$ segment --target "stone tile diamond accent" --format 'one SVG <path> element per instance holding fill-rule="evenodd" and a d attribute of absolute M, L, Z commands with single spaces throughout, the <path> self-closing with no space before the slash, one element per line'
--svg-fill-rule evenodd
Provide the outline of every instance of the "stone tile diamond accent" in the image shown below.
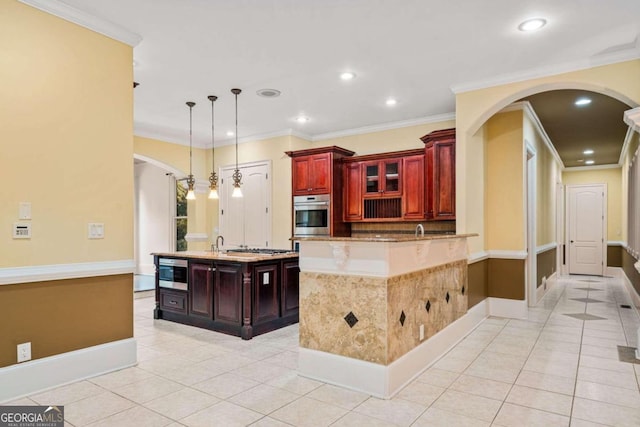
<path fill-rule="evenodd" d="M 580 313 L 568 314 L 565 313 L 564 315 L 575 318 L 581 320 L 606 320 L 606 318 L 584 313 Z"/>
<path fill-rule="evenodd" d="M 589 298 L 570 298 L 573 300 L 582 302 L 587 303 L 602 303 L 603 301 L 593 299 Z"/>
<path fill-rule="evenodd" d="M 401 313 L 400 319 L 399 320 L 402 326 L 404 326 L 404 323 L 406 319 L 406 316 L 403 310 Z"/>
<path fill-rule="evenodd" d="M 617 346 L 619 361 L 624 362 L 636 364 L 640 364 L 640 360 L 635 358 L 635 354 L 636 348 L 632 347 L 622 346 L 619 345 Z"/>
<path fill-rule="evenodd" d="M 344 318 L 345 322 L 346 321 L 350 328 L 353 328 L 358 321 L 357 317 L 356 317 L 352 311 L 351 310 Z"/>
<path fill-rule="evenodd" d="M 447 291 L 446 296 L 445 298 L 447 303 L 449 303 L 450 298 L 449 291 L 448 293 Z"/>
<path fill-rule="evenodd" d="M 429 300 L 428 300 L 425 306 L 426 311 L 429 313 L 431 306 L 431 304 Z"/>

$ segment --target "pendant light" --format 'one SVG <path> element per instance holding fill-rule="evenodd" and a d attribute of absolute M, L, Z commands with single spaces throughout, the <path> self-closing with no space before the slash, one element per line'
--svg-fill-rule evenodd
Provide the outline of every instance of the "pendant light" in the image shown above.
<path fill-rule="evenodd" d="M 185 199 L 192 200 L 196 199 L 194 188 L 195 182 L 192 172 L 192 109 L 195 104 L 194 102 L 186 102 L 186 104 L 189 108 L 189 137 L 190 149 L 189 153 L 190 161 L 189 174 L 187 180 L 188 187 L 188 191 Z"/>
<path fill-rule="evenodd" d="M 209 199 L 219 199 L 217 188 L 218 177 L 215 171 L 215 157 L 214 134 L 214 103 L 217 99 L 217 96 L 211 95 L 207 97 L 211 101 L 212 121 L 212 171 L 210 177 L 209 176 L 210 188 Z"/>
<path fill-rule="evenodd" d="M 237 96 L 241 93 L 241 89 L 231 89 L 231 91 L 235 96 L 235 144 L 236 162 L 236 166 L 232 177 L 233 179 L 233 187 L 232 197 L 237 198 L 243 197 L 241 189 L 241 185 L 242 175 L 238 167 L 238 117 L 237 100 Z"/>

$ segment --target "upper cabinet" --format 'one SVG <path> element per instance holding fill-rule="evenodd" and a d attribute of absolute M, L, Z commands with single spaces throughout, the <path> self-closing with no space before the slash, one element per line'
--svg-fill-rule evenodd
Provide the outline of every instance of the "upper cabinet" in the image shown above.
<path fill-rule="evenodd" d="M 383 221 L 416 220 L 425 219 L 424 192 L 424 150 L 408 150 L 405 151 L 352 157 L 343 161 L 344 165 L 345 187 L 344 213 L 343 217 L 345 222 L 368 221 L 374 222 Z"/>
<path fill-rule="evenodd" d="M 303 195 L 326 194 L 330 193 L 331 187 L 331 170 L 332 158 L 331 153 L 316 154 L 298 157 L 294 157 L 292 161 L 293 185 L 292 189 L 293 195 Z"/>
<path fill-rule="evenodd" d="M 425 145 L 426 174 L 425 178 L 426 192 L 426 218 L 432 220 L 455 220 L 455 128 L 431 132 L 421 138 Z"/>

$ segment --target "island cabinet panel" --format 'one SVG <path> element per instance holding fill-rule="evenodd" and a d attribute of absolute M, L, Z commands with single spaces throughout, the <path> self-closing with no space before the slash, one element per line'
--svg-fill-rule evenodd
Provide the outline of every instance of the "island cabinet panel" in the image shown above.
<path fill-rule="evenodd" d="M 294 262 L 283 262 L 282 275 L 282 281 L 281 310 L 283 318 L 284 317 L 295 315 L 297 318 L 299 309 L 299 274 L 300 272 L 298 260 Z"/>
<path fill-rule="evenodd" d="M 160 309 L 165 310 L 176 313 L 187 314 L 187 292 L 183 291 L 177 291 L 165 289 L 160 289 L 159 294 L 159 303 Z"/>
<path fill-rule="evenodd" d="M 278 262 L 274 264 L 260 265 L 254 266 L 253 271 L 254 284 L 253 313 L 253 323 L 257 324 L 276 319 L 279 317 L 279 289 L 280 285 L 278 272 L 279 268 Z"/>
<path fill-rule="evenodd" d="M 214 320 L 218 322 L 229 323 L 235 325 L 240 325 L 242 321 L 242 285 L 243 281 L 242 264 L 238 263 L 217 263 L 215 273 L 213 302 L 214 312 Z"/>
<path fill-rule="evenodd" d="M 293 195 L 299 195 L 326 194 L 330 192 L 331 186 L 331 153 L 322 153 L 300 157 L 293 158 Z"/>
<path fill-rule="evenodd" d="M 426 172 L 426 180 L 427 194 L 426 207 L 427 219 L 436 220 L 455 220 L 455 129 L 446 129 L 432 132 L 420 138 L 425 144 Z"/>
<path fill-rule="evenodd" d="M 189 314 L 193 316 L 201 316 L 209 319 L 213 319 L 213 294 L 214 272 L 213 262 L 195 262 L 191 261 L 189 265 Z"/>

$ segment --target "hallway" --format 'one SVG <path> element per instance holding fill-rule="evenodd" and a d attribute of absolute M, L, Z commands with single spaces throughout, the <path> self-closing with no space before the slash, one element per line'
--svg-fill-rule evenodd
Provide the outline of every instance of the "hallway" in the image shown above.
<path fill-rule="evenodd" d="M 296 325 L 245 341 L 217 333 L 152 318 L 154 297 L 135 299 L 135 336 L 138 341 L 138 366 L 71 384 L 15 401 L 10 404 L 65 404 L 66 425 L 135 426 L 307 426 L 512 426 L 551 425 L 555 426 L 640 425 L 639 364 L 619 362 L 620 354 L 633 354 L 629 347 L 636 347 L 636 333 L 640 320 L 634 309 L 621 307 L 633 303 L 619 278 L 575 277 L 559 279 L 537 307 L 530 309 L 528 320 L 489 318 L 390 401 L 300 377 L 296 374 L 298 341 Z"/>

